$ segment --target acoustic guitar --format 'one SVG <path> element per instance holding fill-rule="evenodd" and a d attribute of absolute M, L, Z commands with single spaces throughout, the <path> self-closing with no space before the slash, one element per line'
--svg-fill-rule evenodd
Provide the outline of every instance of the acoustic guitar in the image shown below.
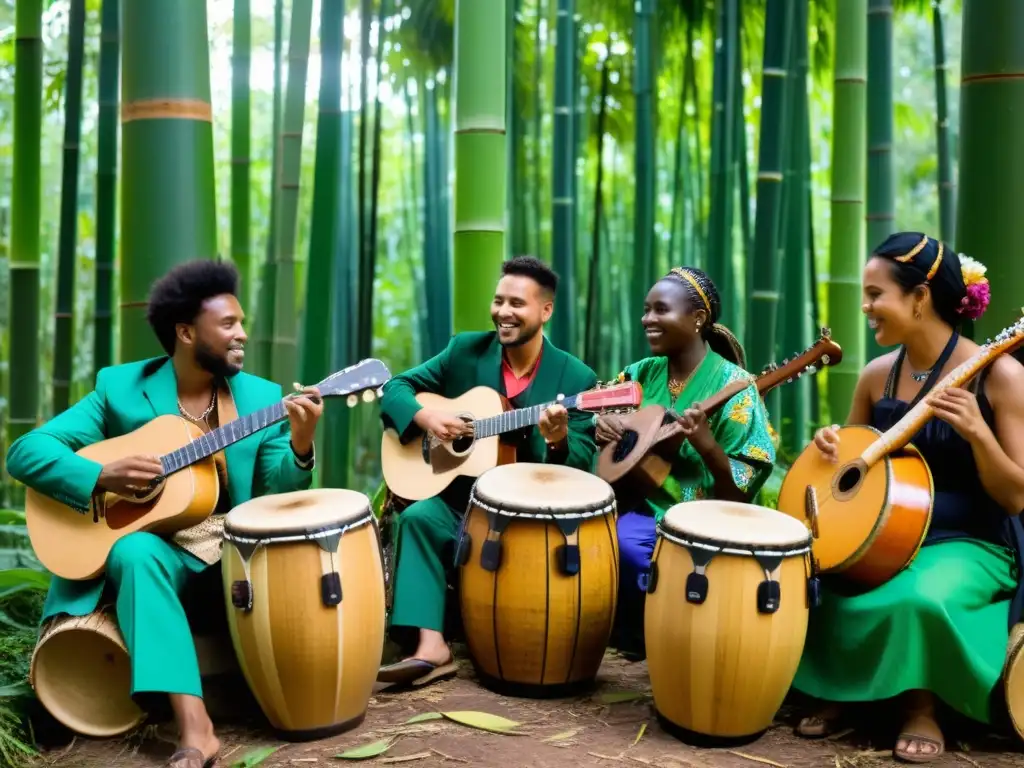
<path fill-rule="evenodd" d="M 138 530 L 169 535 L 201 523 L 215 511 L 221 492 L 215 456 L 228 446 L 287 418 L 283 400 L 227 423 L 205 434 L 197 425 L 178 415 L 161 415 L 129 433 L 83 447 L 76 454 L 104 465 L 139 453 L 157 454 L 165 472 L 157 485 L 130 498 L 107 493 L 104 514 L 94 507 L 93 514 L 84 514 L 33 489 L 26 490 L 25 519 L 31 543 L 42 565 L 57 576 L 73 580 L 91 579 L 101 574 L 111 549 L 118 540 Z M 349 407 L 374 400 L 380 387 L 392 377 L 384 362 L 368 359 L 330 375 L 316 385 L 323 398 L 347 396 Z"/>
<path fill-rule="evenodd" d="M 673 457 L 677 456 L 685 437 L 678 423 L 679 413 L 661 406 L 649 405 L 625 417 L 622 422 L 626 430 L 620 439 L 604 446 L 599 456 L 597 474 L 611 484 L 622 483 L 641 493 L 660 488 L 671 473 Z M 819 340 L 799 356 L 784 360 L 782 364 L 770 364 L 754 382 L 760 397 L 781 384 L 793 381 L 806 373 L 813 373 L 821 366 L 835 365 L 842 360 L 842 348 L 830 338 L 830 329 L 822 328 Z M 738 393 L 750 386 L 750 380 L 740 379 L 730 383 L 710 397 L 694 406 L 710 416 Z"/>
<path fill-rule="evenodd" d="M 933 479 L 927 463 L 910 441 L 934 414 L 924 397 L 885 433 L 866 425 L 845 426 L 839 429 L 838 463 L 829 462 L 812 442 L 805 448 L 784 477 L 778 497 L 778 510 L 806 523 L 811 530 L 813 555 L 819 572 L 839 574 L 854 584 L 872 589 L 888 581 L 911 563 L 925 538 L 931 519 L 934 491 Z M 1024 317 L 981 346 L 978 351 L 939 381 L 931 391 L 936 394 L 948 388 L 964 386 L 1000 354 L 1007 353 L 1024 343 Z"/>
<path fill-rule="evenodd" d="M 394 429 L 385 429 L 382 440 L 381 453 L 383 477 L 388 488 L 395 496 L 412 501 L 437 496 L 458 476 L 477 477 L 485 471 L 501 464 L 514 463 L 516 459 L 516 446 L 500 441 L 499 435 L 539 424 L 541 413 L 549 406 L 557 403 L 569 410 L 597 412 L 638 407 L 642 400 L 642 389 L 636 381 L 605 386 L 543 404 L 512 410 L 507 399 L 494 389 L 478 385 L 453 400 L 427 391 L 416 394 L 416 401 L 424 407 L 448 412 L 457 415 L 473 427 L 473 434 L 450 441 L 440 441 L 432 434 L 426 434 L 403 445 Z"/>

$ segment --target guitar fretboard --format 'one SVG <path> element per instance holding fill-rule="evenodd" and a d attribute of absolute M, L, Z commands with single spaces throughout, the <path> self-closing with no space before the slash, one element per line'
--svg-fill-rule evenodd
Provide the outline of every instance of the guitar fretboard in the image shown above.
<path fill-rule="evenodd" d="M 889 429 L 862 452 L 861 458 L 869 467 L 888 454 L 905 446 L 933 414 L 933 410 L 927 402 L 927 398 L 923 398 Z M 955 368 L 934 386 L 929 395 L 938 393 L 946 389 L 961 385 L 979 371 L 989 361 L 998 355 L 1000 351 L 999 347 L 985 347 Z"/>
<path fill-rule="evenodd" d="M 481 439 L 535 425 L 539 422 L 542 412 L 551 405 L 556 403 L 551 402 L 504 412 L 495 416 L 474 420 L 474 438 Z M 570 411 L 576 407 L 578 394 L 563 399 L 560 404 Z"/>
<path fill-rule="evenodd" d="M 237 419 L 209 432 L 180 448 L 165 455 L 160 458 L 165 475 L 178 471 L 196 462 L 208 457 L 234 443 L 287 417 L 287 413 L 282 400 L 274 404 Z"/>

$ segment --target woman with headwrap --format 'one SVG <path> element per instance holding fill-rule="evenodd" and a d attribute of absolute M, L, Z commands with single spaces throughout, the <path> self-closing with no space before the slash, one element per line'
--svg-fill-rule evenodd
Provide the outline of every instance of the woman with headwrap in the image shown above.
<path fill-rule="evenodd" d="M 999 683 L 1011 624 L 1020 618 L 1020 594 L 1017 579 L 1021 530 L 1018 515 L 1024 504 L 1024 368 L 1009 355 L 1000 356 L 966 388 L 952 388 L 930 395 L 934 384 L 978 350 L 978 345 L 957 333 L 961 321 L 980 317 L 988 303 L 989 287 L 981 264 L 920 233 L 897 233 L 878 247 L 863 269 L 863 310 L 879 344 L 901 348 L 871 361 L 860 375 L 847 421 L 886 430 L 923 398 L 933 407 L 934 415 L 911 440 L 929 464 L 935 487 L 932 521 L 923 546 L 910 566 L 879 588 L 851 597 L 825 588 L 822 605 L 812 613 L 805 649 L 793 687 L 826 703 L 816 715 L 802 719 L 796 731 L 805 737 L 821 737 L 837 729 L 842 711 L 838 703 L 876 701 L 900 695 L 904 714 L 893 756 L 908 762 L 926 762 L 944 753 L 944 737 L 936 719 L 936 699 L 974 720 L 991 723 L 990 696 Z M 819 430 L 813 441 L 825 455 L 834 458 L 839 438 L 834 425 Z"/>
<path fill-rule="evenodd" d="M 681 414 L 686 441 L 682 444 L 671 474 L 660 489 L 643 499 L 619 499 L 618 536 L 621 560 L 618 611 L 612 645 L 631 658 L 643 658 L 643 609 L 647 578 L 656 537 L 656 524 L 675 503 L 707 498 L 747 501 L 758 491 L 772 471 L 775 455 L 767 413 L 754 384 L 744 389 L 710 417 L 693 406 L 739 378 L 754 381 L 744 369 L 743 351 L 733 334 L 716 322 L 720 314 L 720 299 L 716 287 L 704 272 L 693 268 L 675 268 L 652 287 L 646 297 L 642 322 L 652 355 L 628 366 L 618 377 L 639 382 L 643 389 L 642 406 L 659 405 Z M 595 438 L 599 446 L 620 438 L 624 432 L 621 420 L 612 414 L 597 418 Z"/>

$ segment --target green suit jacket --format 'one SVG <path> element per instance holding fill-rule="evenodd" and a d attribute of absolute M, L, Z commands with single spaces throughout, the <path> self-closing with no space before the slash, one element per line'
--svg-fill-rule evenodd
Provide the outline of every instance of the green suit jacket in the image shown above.
<path fill-rule="evenodd" d="M 25 485 L 66 504 L 84 515 L 89 512 L 92 493 L 101 470 L 101 464 L 73 454 L 82 447 L 133 431 L 160 415 L 179 414 L 176 376 L 169 357 L 162 357 L 105 368 L 98 372 L 95 390 L 64 412 L 12 443 L 5 464 L 10 475 Z M 225 448 L 228 471 L 228 489 L 233 506 L 257 496 L 309 488 L 313 475 L 296 464 L 290 444 L 289 422 L 282 421 Z M 43 612 L 44 619 L 60 612 L 83 616 L 97 607 L 105 580 L 70 581 L 54 576 Z M 279 401 L 283 396 L 281 387 L 273 382 L 242 372 L 227 380 L 239 418 Z"/>
<path fill-rule="evenodd" d="M 486 386 L 506 395 L 502 373 L 502 349 L 495 332 L 463 332 L 454 336 L 442 352 L 413 369 L 393 377 L 384 386 L 380 405 L 383 424 L 397 431 L 403 444 L 421 432 L 412 420 L 421 407 L 414 397 L 417 392 L 429 392 L 454 399 L 475 386 Z M 519 408 L 555 401 L 559 394 L 571 395 L 594 388 L 598 382 L 596 374 L 579 359 L 556 347 L 545 337 L 538 370 L 532 384 L 514 400 Z M 596 454 L 592 414 L 582 411 L 570 411 L 567 444 L 567 451 L 551 453 L 537 426 L 529 428 L 523 441 L 517 443 L 517 461 L 542 463 L 557 462 L 590 472 L 594 470 Z M 448 503 L 462 509 L 471 483 L 456 481 L 443 495 Z"/>

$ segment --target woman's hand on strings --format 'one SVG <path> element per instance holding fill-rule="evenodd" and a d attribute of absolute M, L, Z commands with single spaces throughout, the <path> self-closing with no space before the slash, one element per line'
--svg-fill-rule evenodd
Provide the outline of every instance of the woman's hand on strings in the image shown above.
<path fill-rule="evenodd" d="M 814 444 L 826 459 L 832 463 L 838 462 L 840 437 L 838 433 L 839 425 L 834 424 L 830 426 L 821 428 L 814 434 Z"/>
<path fill-rule="evenodd" d="M 950 387 L 927 397 L 927 403 L 933 410 L 935 416 L 951 425 L 960 436 L 972 444 L 985 433 L 988 427 L 983 418 L 974 393 L 958 387 Z"/>

